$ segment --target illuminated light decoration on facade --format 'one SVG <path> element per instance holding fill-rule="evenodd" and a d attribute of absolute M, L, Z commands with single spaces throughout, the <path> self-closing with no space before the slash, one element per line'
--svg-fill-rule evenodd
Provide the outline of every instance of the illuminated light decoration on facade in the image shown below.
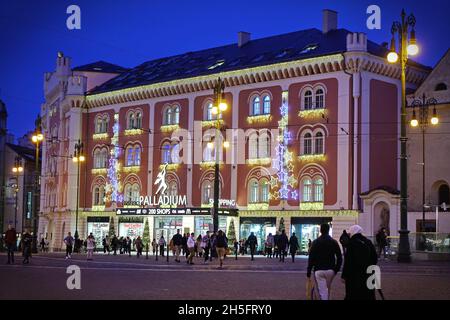
<path fill-rule="evenodd" d="M 257 158 L 253 159 L 247 159 L 246 162 L 249 165 L 269 165 L 271 163 L 272 159 L 270 158 Z"/>
<path fill-rule="evenodd" d="M 127 129 L 124 131 L 124 135 L 126 136 L 139 135 L 143 134 L 143 130 L 141 129 Z"/>
<path fill-rule="evenodd" d="M 95 175 L 100 175 L 107 174 L 107 170 L 109 169 L 105 168 L 94 168 L 96 169 L 91 169 L 91 173 Z"/>
<path fill-rule="evenodd" d="M 202 161 L 201 163 L 200 161 L 200 166 L 202 169 L 206 169 L 212 167 L 216 166 L 215 165 L 215 161 Z M 219 166 L 222 166 L 223 165 L 223 161 L 219 161 Z"/>
<path fill-rule="evenodd" d="M 93 134 L 92 138 L 94 139 L 92 140 L 100 140 L 107 139 L 108 137 L 108 133 L 96 133 L 98 134 Z"/>
<path fill-rule="evenodd" d="M 92 206 L 92 211 L 104 211 L 105 209 L 105 205 L 96 205 Z"/>
<path fill-rule="evenodd" d="M 297 200 L 298 200 L 298 190 L 293 190 L 291 194 L 292 199 Z"/>
<path fill-rule="evenodd" d="M 163 125 L 160 127 L 160 131 L 164 133 L 168 133 L 179 129 L 180 128 L 178 124 L 173 124 L 175 125 Z"/>
<path fill-rule="evenodd" d="M 303 162 L 310 162 L 321 161 L 325 161 L 326 159 L 326 155 L 324 154 L 305 154 L 307 155 L 302 155 L 298 156 L 298 159 Z"/>
<path fill-rule="evenodd" d="M 300 210 L 323 210 L 324 206 L 324 203 L 322 202 L 301 202 L 300 205 Z"/>
<path fill-rule="evenodd" d="M 119 203 L 123 202 L 122 186 L 120 180 L 120 165 L 119 161 L 120 151 L 120 146 L 118 145 L 119 133 L 119 115 L 117 112 L 114 116 L 113 135 L 111 139 L 111 143 L 112 147 L 110 154 L 109 164 L 107 172 L 108 181 L 106 185 L 105 190 L 108 199 L 112 202 Z"/>
<path fill-rule="evenodd" d="M 250 124 L 267 123 L 271 121 L 272 117 L 270 114 L 263 114 L 265 115 L 248 116 L 247 118 L 247 122 Z"/>
<path fill-rule="evenodd" d="M 123 172 L 128 173 L 135 173 L 139 172 L 140 168 L 140 166 L 123 166 L 122 169 L 123 167 Z"/>
<path fill-rule="evenodd" d="M 342 217 L 357 218 L 359 214 L 359 210 L 271 210 L 271 216 L 276 217 L 283 217 L 285 221 L 292 217 L 329 217 L 333 218 L 338 217 Z M 267 215 L 267 210 L 239 210 L 239 217 L 262 217 Z"/>
<path fill-rule="evenodd" d="M 249 203 L 247 206 L 247 210 L 268 210 L 269 208 L 269 203 Z"/>
<path fill-rule="evenodd" d="M 272 162 L 272 168 L 277 171 L 276 176 L 277 176 L 276 185 L 274 182 L 276 181 L 271 179 L 271 185 L 274 190 L 272 192 L 271 199 L 277 199 L 286 200 L 298 195 L 290 189 L 294 188 L 297 182 L 293 174 L 294 166 L 292 162 L 293 160 L 293 153 L 288 150 L 289 141 L 291 140 L 291 135 L 287 128 L 288 122 L 288 92 L 284 91 L 282 94 L 282 104 L 280 108 L 281 119 L 278 123 L 278 127 L 280 134 L 277 139 L 276 153 L 276 157 Z"/>
<path fill-rule="evenodd" d="M 218 119 L 220 120 L 206 120 L 202 121 L 202 127 L 205 128 L 214 127 L 217 125 L 217 121 L 221 127 L 224 123 L 223 119 Z"/>
<path fill-rule="evenodd" d="M 166 170 L 177 170 L 179 168 L 180 164 L 178 163 L 172 163 L 170 164 L 166 164 L 168 165 L 162 164 L 159 166 L 159 170 L 162 170 L 166 165 Z"/>
<path fill-rule="evenodd" d="M 297 113 L 300 118 L 309 119 L 323 118 L 327 116 L 327 110 L 325 109 L 314 109 L 310 110 L 301 110 Z"/>

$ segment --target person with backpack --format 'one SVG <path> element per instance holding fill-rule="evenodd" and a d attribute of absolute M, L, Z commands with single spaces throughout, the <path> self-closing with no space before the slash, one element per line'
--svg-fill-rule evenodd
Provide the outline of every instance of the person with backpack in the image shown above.
<path fill-rule="evenodd" d="M 219 230 L 217 235 L 216 238 L 216 242 L 215 246 L 216 246 L 217 253 L 220 263 L 220 268 L 222 268 L 223 264 L 224 257 L 226 252 L 227 247 L 228 249 L 227 239 L 223 231 L 221 230 Z"/>
<path fill-rule="evenodd" d="M 341 268 L 342 258 L 341 250 L 337 241 L 332 238 L 329 234 L 330 227 L 329 224 L 322 224 L 320 227 L 321 236 L 312 242 L 310 253 L 308 259 L 307 276 L 308 280 L 314 272 L 314 280 L 321 300 L 329 300 L 330 297 L 331 285 L 334 278 Z"/>
<path fill-rule="evenodd" d="M 375 300 L 375 289 L 370 289 L 367 285 L 367 281 L 370 275 L 367 271 L 369 266 L 377 265 L 378 260 L 378 256 L 375 248 L 372 242 L 362 235 L 362 228 L 358 225 L 354 225 L 349 228 L 348 234 L 350 238 L 344 258 L 344 265 L 342 273 L 342 278 L 345 283 L 345 300 Z"/>
<path fill-rule="evenodd" d="M 296 237 L 295 232 L 294 232 L 291 237 L 289 241 L 289 250 L 292 257 L 292 262 L 294 263 L 295 260 L 295 256 L 299 248 L 298 238 Z"/>
<path fill-rule="evenodd" d="M 257 246 L 257 239 L 253 232 L 251 232 L 249 237 L 248 238 L 246 242 L 246 247 L 247 245 L 250 249 L 251 259 L 251 261 L 254 261 L 254 256 Z"/>

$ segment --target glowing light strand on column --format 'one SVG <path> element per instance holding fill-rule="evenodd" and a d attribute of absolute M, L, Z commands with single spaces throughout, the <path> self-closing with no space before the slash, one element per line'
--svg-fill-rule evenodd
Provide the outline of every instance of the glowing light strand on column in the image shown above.
<path fill-rule="evenodd" d="M 112 202 L 119 203 L 123 203 L 123 194 L 121 194 L 122 188 L 120 180 L 120 162 L 119 164 L 120 149 L 118 141 L 119 133 L 119 115 L 115 113 L 114 117 L 113 134 L 111 141 L 112 148 L 110 152 L 110 156 L 108 168 L 107 172 L 108 182 L 106 186 L 106 191 L 108 199 Z"/>

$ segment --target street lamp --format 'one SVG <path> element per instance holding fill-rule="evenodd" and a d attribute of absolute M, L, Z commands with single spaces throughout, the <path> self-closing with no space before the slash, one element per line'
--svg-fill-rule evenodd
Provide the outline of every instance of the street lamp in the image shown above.
<path fill-rule="evenodd" d="M 214 88 L 214 100 L 212 110 L 211 109 L 212 114 L 216 116 L 216 127 L 214 144 L 215 150 L 215 161 L 214 184 L 213 214 L 213 231 L 216 232 L 218 231 L 219 218 L 218 217 L 219 195 L 219 155 L 220 157 L 219 149 L 222 145 L 226 148 L 229 147 L 229 142 L 226 141 L 221 144 L 221 136 L 220 129 L 221 125 L 220 121 L 222 117 L 222 112 L 226 111 L 228 107 L 226 103 L 224 93 L 225 85 L 224 81 L 219 78 Z M 207 143 L 208 148 L 212 148 L 213 146 L 212 142 Z"/>
<path fill-rule="evenodd" d="M 23 172 L 22 159 L 20 156 L 16 156 L 14 161 L 14 165 L 12 169 L 13 173 L 15 173 L 16 183 L 14 190 L 15 192 L 15 211 L 14 228 L 17 233 L 17 222 L 18 202 L 19 182 L 19 174 Z"/>
<path fill-rule="evenodd" d="M 79 248 L 78 243 L 79 236 L 78 231 L 78 222 L 79 200 L 79 191 L 80 169 L 80 164 L 85 161 L 85 158 L 83 150 L 83 144 L 79 139 L 77 143 L 75 144 L 74 151 L 73 162 L 77 164 L 77 183 L 76 204 L 76 211 L 75 232 L 75 236 L 74 234 L 75 242 L 75 252 L 78 252 Z"/>
<path fill-rule="evenodd" d="M 401 224 L 399 232 L 400 236 L 398 255 L 398 262 L 411 262 L 411 256 L 408 236 L 409 232 L 407 224 L 407 216 L 408 212 L 407 201 L 408 194 L 407 189 L 407 164 L 406 145 L 407 141 L 406 132 L 406 123 L 407 119 L 406 106 L 406 66 L 408 58 L 408 54 L 413 55 L 417 54 L 419 50 L 416 41 L 414 28 L 416 19 L 411 13 L 407 18 L 404 8 L 401 13 L 401 22 L 395 21 L 392 26 L 391 30 L 392 36 L 390 50 L 387 56 L 388 63 L 396 63 L 400 58 L 401 73 L 401 126 L 400 141 L 401 145 L 400 164 L 400 206 Z M 396 53 L 395 38 L 396 33 L 398 35 L 400 56 Z M 410 39 L 408 45 L 408 32 L 410 29 Z"/>
<path fill-rule="evenodd" d="M 38 202 L 38 195 L 40 194 L 39 189 L 40 182 L 39 163 L 39 147 L 43 140 L 44 140 L 44 136 L 41 132 L 41 118 L 38 114 L 37 120 L 36 118 L 35 125 L 36 129 L 31 139 L 34 144 L 36 144 L 35 174 L 34 195 L 34 203 L 33 226 L 33 233 L 32 252 L 37 254 L 37 219 L 39 211 Z"/>
<path fill-rule="evenodd" d="M 413 108 L 413 113 L 412 118 L 410 123 L 412 127 L 420 126 L 422 134 L 422 186 L 422 224 L 421 231 L 425 232 L 425 180 L 425 133 L 428 126 L 428 121 L 434 126 L 438 124 L 439 120 L 437 116 L 436 107 L 437 101 L 433 98 L 426 99 L 425 94 L 423 94 L 422 99 L 414 99 L 411 105 Z M 428 108 L 432 106 L 433 108 L 433 115 L 429 121 L 428 115 Z M 417 120 L 416 111 L 416 107 L 418 110 L 419 116 Z"/>

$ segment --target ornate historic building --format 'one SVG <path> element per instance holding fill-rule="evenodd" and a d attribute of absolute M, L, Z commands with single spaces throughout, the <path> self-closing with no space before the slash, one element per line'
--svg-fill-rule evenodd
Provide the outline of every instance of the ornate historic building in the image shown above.
<path fill-rule="evenodd" d="M 170 237 L 178 227 L 184 232 L 202 233 L 209 229 L 212 222 L 209 210 L 213 196 L 215 126 L 219 124 L 222 135 L 220 142 L 227 141 L 230 147 L 217 150 L 220 161 L 220 199 L 224 199 L 218 225 L 230 235 L 232 227 L 240 239 L 255 231 L 261 245 L 266 235 L 282 229 L 301 236 L 303 251 L 308 240 L 317 237 L 319 223 L 332 223 L 332 236 L 339 237 L 343 229 L 358 221 L 370 227 L 374 207 L 364 205 L 360 196 L 383 186 L 398 190 L 400 68 L 385 61 L 386 48 L 368 40 L 365 34 L 337 28 L 337 12 L 324 10 L 323 30 L 309 29 L 251 41 L 250 33 L 240 32 L 235 44 L 149 61 L 129 70 L 106 63 L 97 63 L 72 69 L 70 58 L 59 54 L 55 72 L 45 74 L 45 103 L 42 107 L 46 140 L 43 149 L 43 173 L 40 233 L 49 238 L 53 248 L 61 248 L 63 235 L 75 229 L 78 164 L 73 164 L 70 158 L 79 139 L 83 143 L 86 162 L 80 163 L 78 231 L 83 239 L 89 231 L 102 238 L 114 224 L 115 234 L 134 237 L 141 234 L 147 223 L 151 238 Z M 133 209 L 140 197 L 157 193 L 156 179 L 164 172 L 165 194 L 186 196 L 186 205 L 168 208 L 162 205 Z M 416 89 L 430 72 L 429 68 L 412 62 L 408 67 L 407 80 L 409 88 Z M 219 76 L 225 83 L 224 99 L 229 107 L 218 116 L 214 113 L 213 90 Z M 398 225 L 399 218 L 393 203 L 389 223 Z"/>

